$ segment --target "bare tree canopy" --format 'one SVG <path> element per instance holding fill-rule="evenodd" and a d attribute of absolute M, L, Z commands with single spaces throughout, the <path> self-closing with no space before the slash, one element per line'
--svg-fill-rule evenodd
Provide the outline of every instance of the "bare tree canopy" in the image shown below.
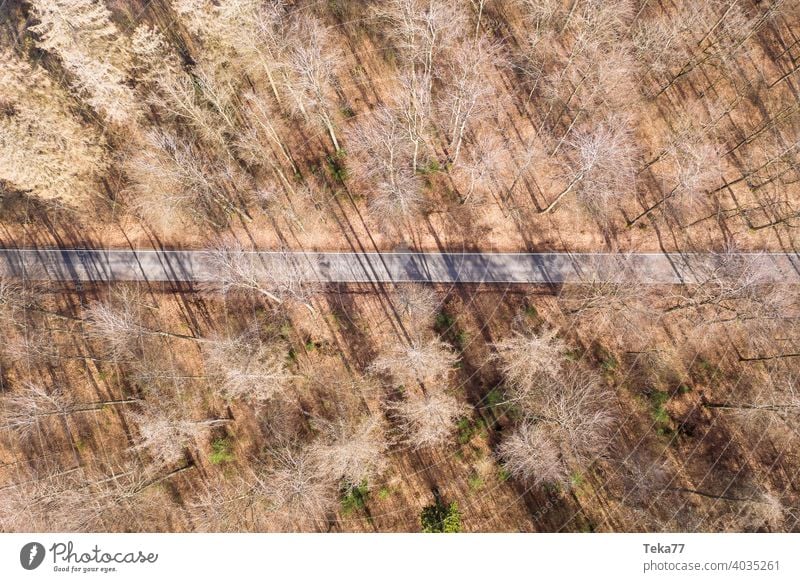
<path fill-rule="evenodd" d="M 238 335 L 224 336 L 211 340 L 206 351 L 206 365 L 208 373 L 214 383 L 215 390 L 227 399 L 241 399 L 259 403 L 275 397 L 280 397 L 288 387 L 292 376 L 286 365 L 287 351 L 285 346 L 279 341 L 263 339 L 258 328 L 251 328 Z"/>
<path fill-rule="evenodd" d="M 45 419 L 56 416 L 63 416 L 69 413 L 74 404 L 73 399 L 62 388 L 58 387 L 49 390 L 37 384 L 29 383 L 18 392 L 4 397 L 2 401 L 3 406 L 0 412 L 3 426 L 25 437 L 30 437 L 38 428 L 40 422 Z"/>
<path fill-rule="evenodd" d="M 388 409 L 397 419 L 396 425 L 400 442 L 415 450 L 430 447 L 440 446 L 448 442 L 453 436 L 456 430 L 456 423 L 458 419 L 469 414 L 469 408 L 455 397 L 442 388 L 420 395 L 410 395 L 405 399 L 387 404 Z"/>
<path fill-rule="evenodd" d="M 343 417 L 332 421 L 315 420 L 314 424 L 321 433 L 320 439 L 311 446 L 312 453 L 316 458 L 320 468 L 335 480 L 340 481 L 349 486 L 357 486 L 363 482 L 370 483 L 374 482 L 386 468 L 386 458 L 387 443 L 385 437 L 385 428 L 379 417 L 366 417 L 352 424 Z"/>
<path fill-rule="evenodd" d="M 445 379 L 459 359 L 449 346 L 440 340 L 434 339 L 429 341 L 413 340 L 409 345 L 396 345 L 390 346 L 371 364 L 370 368 L 373 373 L 386 375 L 392 378 L 397 385 L 407 386 L 418 382 L 425 383 Z"/>
<path fill-rule="evenodd" d="M 420 212 L 424 199 L 422 193 L 422 182 L 416 174 L 414 166 L 419 146 L 413 135 L 409 139 L 409 134 L 398 114 L 388 108 L 381 108 L 348 130 L 347 137 L 352 154 L 372 162 L 359 165 L 356 170 L 358 176 L 376 191 L 370 201 L 370 209 L 375 218 L 385 224 L 406 220 Z"/>
<path fill-rule="evenodd" d="M 505 468 L 512 476 L 535 484 L 546 483 L 559 483 L 565 481 L 569 474 L 561 460 L 558 444 L 554 442 L 547 428 L 543 425 L 530 422 L 523 422 L 507 435 L 503 439 L 497 450 Z"/>
<path fill-rule="evenodd" d="M 238 241 L 227 241 L 219 244 L 209 254 L 211 277 L 222 286 L 223 292 L 239 291 L 259 294 L 279 304 L 285 301 L 296 301 L 307 305 L 317 287 L 317 261 L 314 255 L 297 256 L 285 250 L 275 252 L 267 257 L 245 249 Z"/>
<path fill-rule="evenodd" d="M 0 96 L 8 113 L 0 117 L 0 179 L 11 187 L 29 192 L 43 200 L 79 201 L 84 199 L 86 192 L 97 175 L 105 169 L 107 163 L 104 151 L 104 142 L 99 133 L 81 124 L 79 118 L 71 111 L 69 96 L 54 83 L 40 67 L 34 67 L 7 50 L 0 48 Z"/>
<path fill-rule="evenodd" d="M 557 335 L 557 330 L 547 330 L 538 335 L 532 331 L 516 332 L 510 337 L 495 344 L 496 357 L 500 362 L 500 368 L 507 381 L 519 390 L 526 390 L 547 376 L 554 376 L 559 374 L 567 346 Z"/>
<path fill-rule="evenodd" d="M 129 415 L 139 429 L 139 435 L 136 441 L 135 448 L 146 450 L 157 465 L 170 466 L 183 459 L 186 448 L 198 447 L 203 441 L 208 439 L 212 428 L 225 423 L 225 419 L 202 420 L 198 421 L 185 418 L 181 415 L 177 402 L 162 401 L 156 402 L 151 400 L 144 403 L 140 411 Z"/>
<path fill-rule="evenodd" d="M 326 513 L 334 508 L 336 489 L 320 469 L 311 453 L 290 444 L 272 447 L 267 454 L 267 466 L 262 474 L 257 477 L 257 485 L 259 492 L 270 502 L 270 510 L 275 514 L 277 519 L 287 524 L 291 528 L 305 528 L 324 519 Z"/>
<path fill-rule="evenodd" d="M 61 59 L 66 69 L 74 76 L 73 90 L 86 95 L 87 102 L 111 121 L 119 123 L 130 121 L 137 111 L 132 92 L 126 83 L 129 58 L 127 48 L 119 42 L 120 35 L 105 5 L 91 0 L 32 0 L 30 3 L 37 23 L 28 29 L 38 37 L 38 46 L 43 50 L 52 52 Z"/>

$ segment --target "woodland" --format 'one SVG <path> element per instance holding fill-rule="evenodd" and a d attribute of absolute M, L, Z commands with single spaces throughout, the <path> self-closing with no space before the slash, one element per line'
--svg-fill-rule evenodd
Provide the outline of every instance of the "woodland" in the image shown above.
<path fill-rule="evenodd" d="M 800 2 L 791 0 L 8 0 L 0 3 L 0 248 L 207 249 L 219 273 L 216 281 L 86 283 L 0 276 L 0 531 L 335 532 L 800 531 L 800 296 L 797 285 L 764 276 L 764 253 L 797 255 L 800 209 Z M 714 260 L 687 285 L 646 284 L 632 271 L 561 284 L 319 284 L 298 267 L 259 277 L 243 258 L 252 250 L 307 251 L 706 253 Z"/>

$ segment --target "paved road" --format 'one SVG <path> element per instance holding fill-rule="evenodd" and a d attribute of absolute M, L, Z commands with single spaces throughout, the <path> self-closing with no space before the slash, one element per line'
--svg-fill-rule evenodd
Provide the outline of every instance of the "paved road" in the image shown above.
<path fill-rule="evenodd" d="M 679 255 L 658 253 L 609 254 L 605 253 L 449 253 L 425 252 L 347 253 L 333 252 L 311 253 L 281 253 L 265 251 L 245 253 L 266 276 L 281 271 L 275 264 L 296 261 L 305 266 L 306 277 L 317 281 L 339 283 L 364 282 L 517 283 L 559 283 L 591 280 L 632 281 L 653 284 L 693 282 L 705 278 L 710 271 L 725 263 L 727 272 L 773 282 L 800 283 L 800 255 L 780 253 L 738 253 L 724 257 L 709 253 Z M 172 281 L 205 282 L 217 280 L 218 269 L 210 253 L 206 251 L 99 250 L 59 249 L 0 249 L 0 276 L 33 280 L 47 280 L 95 282 L 122 281 Z"/>

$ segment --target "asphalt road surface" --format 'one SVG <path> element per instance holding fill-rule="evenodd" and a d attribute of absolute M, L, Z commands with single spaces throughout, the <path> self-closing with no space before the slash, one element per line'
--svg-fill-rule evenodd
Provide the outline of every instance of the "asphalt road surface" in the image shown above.
<path fill-rule="evenodd" d="M 305 278 L 328 283 L 387 282 L 456 283 L 558 283 L 588 281 L 635 282 L 649 284 L 691 283 L 706 279 L 715 270 L 734 274 L 734 278 L 755 277 L 760 281 L 800 284 L 800 255 L 783 253 L 738 253 L 723 255 L 711 253 L 684 254 L 644 253 L 614 254 L 602 253 L 483 253 L 397 252 L 369 253 L 343 252 L 282 252 L 256 251 L 244 255 L 255 264 L 258 273 L 269 279 L 286 272 L 302 272 Z M 220 270 L 208 251 L 37 249 L 0 249 L 0 276 L 33 280 L 46 280 L 86 282 L 133 281 L 153 281 L 213 282 L 218 280 Z M 288 263 L 303 265 L 302 269 L 285 269 Z"/>

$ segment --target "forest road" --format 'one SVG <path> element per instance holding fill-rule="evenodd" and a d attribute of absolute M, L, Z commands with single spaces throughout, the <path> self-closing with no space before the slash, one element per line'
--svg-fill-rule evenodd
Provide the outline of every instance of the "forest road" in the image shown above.
<path fill-rule="evenodd" d="M 800 255 L 788 253 L 625 253 L 568 253 L 554 252 L 532 253 L 369 252 L 298 252 L 252 251 L 239 256 L 253 262 L 255 276 L 269 281 L 299 273 L 301 278 L 327 283 L 417 282 L 424 283 L 554 284 L 593 281 L 625 282 L 651 284 L 677 284 L 703 281 L 724 273 L 727 278 L 747 279 L 751 281 L 795 284 L 800 283 Z M 219 271 L 212 252 L 202 250 L 11 249 L 0 249 L 0 276 L 37 281 L 107 282 L 116 281 L 186 282 L 207 283 L 220 281 Z"/>

